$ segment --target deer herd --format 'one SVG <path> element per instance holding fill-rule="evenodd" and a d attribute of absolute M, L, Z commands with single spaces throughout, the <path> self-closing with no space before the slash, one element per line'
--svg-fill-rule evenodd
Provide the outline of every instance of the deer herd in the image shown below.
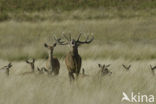
<path fill-rule="evenodd" d="M 58 45 L 70 45 L 71 49 L 68 54 L 67 54 L 65 58 L 65 63 L 68 71 L 68 75 L 71 82 L 72 81 L 76 79 L 80 76 L 84 77 L 90 75 L 85 74 L 85 70 L 86 69 L 82 68 L 82 73 L 80 73 L 81 69 L 82 61 L 80 54 L 79 56 L 78 47 L 81 45 L 86 44 L 90 44 L 94 39 L 93 35 L 89 36 L 88 35 L 84 41 L 80 41 L 81 35 L 80 33 L 77 39 L 72 38 L 70 34 L 69 34 L 68 38 L 67 36 L 63 34 L 65 40 L 63 40 L 60 38 L 58 38 L 54 37 L 55 42 L 51 45 L 44 43 L 44 47 L 48 49 L 49 53 L 49 55 L 48 59 L 46 63 L 46 67 L 40 67 L 42 68 L 37 67 L 36 69 L 35 64 L 35 59 L 30 60 L 26 60 L 26 63 L 30 65 L 31 69 L 31 71 L 29 72 L 22 73 L 22 75 L 31 74 L 32 74 L 36 71 L 34 70 L 37 69 L 36 72 L 37 70 L 39 74 L 43 74 L 44 72 L 48 74 L 48 75 L 52 75 L 55 76 L 59 75 L 60 67 L 60 63 L 57 57 L 53 56 L 54 48 Z M 113 73 L 108 69 L 110 66 L 110 64 L 108 65 L 103 64 L 105 65 L 98 64 L 99 70 L 97 73 L 101 76 L 110 75 Z M 8 75 L 9 77 L 10 68 L 13 66 L 10 62 L 9 64 L 1 68 L 0 69 L 1 70 L 5 70 L 7 76 Z M 122 63 L 122 67 L 127 71 L 129 71 L 131 67 L 131 65 L 127 66 L 123 64 Z M 156 66 L 152 67 L 154 66 L 150 65 L 150 68 L 154 76 L 155 72 L 154 71 L 156 68 Z"/>

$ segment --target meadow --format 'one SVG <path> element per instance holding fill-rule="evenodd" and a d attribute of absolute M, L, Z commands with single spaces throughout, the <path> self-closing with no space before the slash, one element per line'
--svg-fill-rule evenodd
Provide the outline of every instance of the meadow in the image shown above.
<path fill-rule="evenodd" d="M 38 11 L 39 7 L 31 12 L 27 9 L 16 6 L 21 10 L 17 11 L 10 11 L 8 2 L 8 10 L 4 10 L 4 14 L 0 14 L 0 68 L 12 61 L 13 66 L 10 71 L 10 75 L 6 76 L 3 70 L 0 70 L 0 104 L 96 104 L 121 104 L 122 92 L 126 92 L 129 96 L 131 92 L 149 95 L 156 95 L 155 88 L 156 81 L 155 76 L 151 73 L 150 64 L 154 66 L 156 61 L 156 50 L 155 46 L 156 42 L 156 18 L 155 9 L 152 9 L 152 3 L 144 6 L 145 0 L 139 8 L 145 8 L 136 10 L 131 8 L 125 9 L 119 9 L 120 6 L 115 1 L 113 5 L 117 5 L 118 9 L 109 8 L 88 8 L 83 10 L 86 6 L 83 5 L 82 8 L 68 11 L 56 10 L 44 10 Z M 43 74 L 39 74 L 36 69 L 34 74 L 22 75 L 22 73 L 31 71 L 30 66 L 24 62 L 27 59 L 32 58 L 36 58 L 35 68 L 41 67 L 45 66 L 48 55 L 48 50 L 44 47 L 44 43 L 52 44 L 54 41 L 52 36 L 62 37 L 62 32 L 67 33 L 65 34 L 71 33 L 73 38 L 77 37 L 79 33 L 83 33 L 81 40 L 85 40 L 85 35 L 93 33 L 95 39 L 91 44 L 79 46 L 79 53 L 82 58 L 82 68 L 84 68 L 89 77 L 81 77 L 76 81 L 72 83 L 69 82 L 68 73 L 64 60 L 65 56 L 69 51 L 71 47 L 57 45 L 54 51 L 54 55 L 57 56 L 61 64 L 60 73 L 57 77 L 49 76 L 45 73 Z M 109 70 L 113 72 L 111 76 L 98 77 L 97 73 L 99 69 L 98 66 L 99 62 L 101 64 L 111 64 Z M 132 65 L 131 69 L 127 72 L 122 66 L 122 64 L 128 65 Z M 0 5 L 1 10 L 5 8 Z M 66 9 L 67 10 L 73 7 L 72 6 Z M 127 102 L 123 102 L 127 104 L 132 104 Z M 128 1 L 124 3 L 128 5 Z M 1 0 L 0 4 L 3 4 Z M 144 102 L 143 104 L 148 104 Z"/>

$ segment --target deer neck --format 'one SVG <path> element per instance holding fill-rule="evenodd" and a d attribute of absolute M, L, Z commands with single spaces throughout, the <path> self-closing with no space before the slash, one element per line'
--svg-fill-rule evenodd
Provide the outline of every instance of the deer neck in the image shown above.
<path fill-rule="evenodd" d="M 34 64 L 31 64 L 32 72 L 34 72 L 35 68 Z"/>
<path fill-rule="evenodd" d="M 78 55 L 78 47 L 73 47 L 72 50 L 73 55 L 76 56 Z"/>
<path fill-rule="evenodd" d="M 52 62 L 53 58 L 53 50 L 50 50 L 49 53 L 49 58 Z"/>

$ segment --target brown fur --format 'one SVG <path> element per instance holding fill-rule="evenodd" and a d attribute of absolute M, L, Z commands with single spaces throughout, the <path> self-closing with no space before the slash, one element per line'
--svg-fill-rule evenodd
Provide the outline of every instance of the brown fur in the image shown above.
<path fill-rule="evenodd" d="M 69 74 L 70 80 L 75 79 L 73 73 L 75 73 L 77 77 L 78 77 L 78 76 L 80 72 L 81 66 L 81 62 L 82 62 L 81 58 L 79 54 L 74 54 L 74 52 L 70 51 L 67 55 L 65 59 L 65 63 L 69 72 Z"/>
<path fill-rule="evenodd" d="M 63 34 L 65 39 L 67 40 L 67 42 L 63 41 L 61 41 L 61 38 L 56 39 L 55 37 L 56 42 L 60 45 L 67 45 L 69 44 L 72 48 L 72 50 L 67 54 L 65 59 L 65 63 L 67 67 L 70 80 L 70 81 L 75 79 L 74 75 L 75 73 L 78 78 L 80 72 L 82 60 L 81 61 L 81 57 L 78 52 L 78 47 L 83 44 L 87 44 L 91 43 L 94 39 L 94 38 L 93 36 L 90 40 L 88 35 L 86 39 L 84 40 L 86 41 L 81 41 L 79 40 L 81 36 L 81 33 L 78 37 L 77 40 L 71 38 L 71 33 L 69 37 L 69 38 Z"/>
<path fill-rule="evenodd" d="M 59 60 L 54 56 L 53 55 L 53 51 L 56 45 L 56 43 L 54 43 L 53 46 L 50 46 L 46 44 L 44 46 L 49 49 L 49 55 L 48 60 L 46 64 L 46 69 L 50 70 L 50 74 L 54 73 L 54 75 L 58 75 L 59 74 L 60 66 Z"/>

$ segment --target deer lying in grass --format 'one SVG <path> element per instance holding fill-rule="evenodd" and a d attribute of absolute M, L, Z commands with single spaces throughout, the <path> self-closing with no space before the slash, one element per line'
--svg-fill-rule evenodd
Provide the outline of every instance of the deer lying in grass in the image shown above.
<path fill-rule="evenodd" d="M 127 70 L 125 71 L 129 71 L 131 67 L 131 65 L 127 66 L 126 65 L 122 64 L 123 68 Z"/>
<path fill-rule="evenodd" d="M 22 73 L 22 75 L 31 74 L 35 72 L 35 64 L 34 66 L 35 62 L 35 59 L 31 59 L 33 60 L 26 60 L 25 62 L 30 65 L 31 69 L 31 71 L 30 72 L 26 72 Z"/>
<path fill-rule="evenodd" d="M 0 70 L 5 70 L 6 75 L 9 76 L 10 72 L 9 74 L 10 70 L 10 68 L 13 66 L 10 62 L 9 64 L 1 68 Z"/>
<path fill-rule="evenodd" d="M 110 63 L 109 65 L 105 65 L 104 63 L 104 65 L 98 64 L 98 66 L 100 69 L 98 73 L 99 74 L 102 76 L 109 75 L 110 75 L 113 73 L 107 68 L 110 67 Z"/>
<path fill-rule="evenodd" d="M 64 37 L 66 40 L 66 42 L 60 42 L 60 39 L 57 39 L 57 42 L 61 45 L 70 45 L 72 49 L 71 50 L 66 56 L 65 61 L 65 63 L 67 67 L 70 80 L 71 81 L 75 79 L 74 75 L 75 73 L 78 79 L 78 77 L 80 72 L 82 60 L 81 61 L 81 56 L 80 56 L 78 51 L 78 47 L 83 44 L 90 44 L 94 39 L 93 35 L 91 39 L 90 37 L 90 40 L 88 35 L 86 39 L 84 40 L 86 41 L 80 41 L 81 34 L 80 34 L 77 39 L 72 39 L 70 34 L 69 39 L 68 37 L 64 35 Z"/>
<path fill-rule="evenodd" d="M 150 65 L 151 70 L 153 75 L 155 75 L 155 71 L 154 71 L 156 68 L 156 66 L 154 66 Z"/>
<path fill-rule="evenodd" d="M 40 68 L 38 66 L 37 69 L 39 73 L 39 74 L 43 74 L 45 71 L 49 76 L 51 73 L 51 71 L 50 71 L 44 67 Z"/>
<path fill-rule="evenodd" d="M 49 55 L 48 60 L 46 66 L 47 69 L 50 70 L 49 74 L 55 73 L 54 74 L 54 75 L 58 75 L 59 74 L 60 66 L 59 60 L 54 56 L 53 55 L 54 48 L 55 48 L 57 44 L 55 43 L 51 46 L 46 44 L 45 42 L 44 46 L 49 49 Z"/>
<path fill-rule="evenodd" d="M 38 72 L 39 74 L 43 74 L 44 72 L 44 67 L 41 68 L 37 67 Z"/>

